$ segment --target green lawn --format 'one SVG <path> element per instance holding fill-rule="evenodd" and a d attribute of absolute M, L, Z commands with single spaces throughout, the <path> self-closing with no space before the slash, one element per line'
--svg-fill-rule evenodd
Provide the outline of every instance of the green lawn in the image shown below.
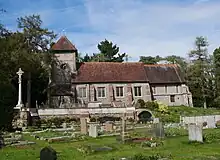
<path fill-rule="evenodd" d="M 164 145 L 160 147 L 156 148 L 147 148 L 145 149 L 140 147 L 140 144 L 132 145 L 125 144 L 121 144 L 115 140 L 115 137 L 92 139 L 85 141 L 77 142 L 61 143 L 57 143 L 49 144 L 58 152 L 59 152 L 58 156 L 58 160 L 109 160 L 112 158 L 116 158 L 129 157 L 135 154 L 153 155 L 159 153 L 163 155 L 172 155 L 175 160 L 192 160 L 196 159 L 200 160 L 213 159 L 216 157 L 220 158 L 220 142 L 216 142 L 208 144 L 188 144 L 187 136 L 178 137 L 168 138 L 164 141 Z M 34 160 L 39 160 L 40 149 L 44 147 L 49 145 L 48 143 L 43 141 L 35 140 L 31 137 L 28 136 L 24 138 L 37 142 L 36 145 L 21 147 L 7 147 L 1 150 L 0 151 L 0 160 L 27 160 L 25 159 Z M 114 147 L 116 150 L 112 151 L 90 154 L 91 155 L 85 155 L 76 150 L 82 144 L 106 146 Z"/>

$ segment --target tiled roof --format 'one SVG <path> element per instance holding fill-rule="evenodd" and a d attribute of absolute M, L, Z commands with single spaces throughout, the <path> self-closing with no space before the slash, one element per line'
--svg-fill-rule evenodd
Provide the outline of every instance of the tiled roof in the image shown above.
<path fill-rule="evenodd" d="M 70 42 L 66 36 L 62 36 L 51 48 L 51 50 L 62 51 L 62 50 L 69 51 L 76 51 L 77 50 L 75 46 Z"/>
<path fill-rule="evenodd" d="M 84 62 L 86 63 L 82 63 L 78 71 L 78 75 L 76 76 L 75 83 L 93 83 L 104 82 L 102 83 L 109 82 L 144 82 L 148 81 L 144 68 L 144 64 L 142 63 L 124 63 L 104 62 Z"/>
<path fill-rule="evenodd" d="M 180 68 L 178 65 L 174 64 L 157 64 L 155 65 L 145 65 L 145 68 L 146 74 L 150 83 L 158 84 L 167 83 L 184 83 L 185 81 L 183 76 L 183 72 L 182 74 Z"/>

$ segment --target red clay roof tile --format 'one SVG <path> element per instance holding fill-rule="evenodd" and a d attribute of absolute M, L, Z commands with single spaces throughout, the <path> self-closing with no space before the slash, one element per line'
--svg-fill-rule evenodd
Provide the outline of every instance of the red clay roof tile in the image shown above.
<path fill-rule="evenodd" d="M 148 81 L 144 68 L 144 64 L 142 63 L 130 63 L 132 62 L 127 63 L 123 63 L 105 62 L 84 62 L 86 63 L 82 63 L 78 71 L 78 75 L 76 77 L 74 81 L 76 83 L 95 83 L 104 82 L 102 83 L 109 82 L 146 82 Z"/>
<path fill-rule="evenodd" d="M 74 45 L 70 42 L 66 36 L 62 36 L 51 48 L 51 50 L 56 50 L 57 51 L 61 50 L 72 51 L 76 51 L 77 50 L 75 46 L 76 45 Z"/>

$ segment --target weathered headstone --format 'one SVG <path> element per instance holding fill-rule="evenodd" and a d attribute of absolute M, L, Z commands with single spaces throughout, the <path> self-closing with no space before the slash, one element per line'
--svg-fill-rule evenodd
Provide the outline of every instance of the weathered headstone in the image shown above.
<path fill-rule="evenodd" d="M 154 123 L 159 123 L 159 118 L 153 118 L 153 123 L 156 124 Z"/>
<path fill-rule="evenodd" d="M 62 126 L 65 130 L 67 127 L 67 123 L 64 122 L 62 125 Z"/>
<path fill-rule="evenodd" d="M 43 148 L 40 152 L 40 160 L 57 160 L 57 153 L 53 148 L 49 147 L 47 147 Z"/>
<path fill-rule="evenodd" d="M 189 140 L 190 141 L 194 141 L 203 142 L 202 126 L 203 125 L 196 125 L 194 122 L 193 124 L 189 124 L 188 126 Z"/>
<path fill-rule="evenodd" d="M 1 133 L 0 134 L 0 149 L 4 147 L 5 143 L 4 145 L 4 139 Z"/>
<path fill-rule="evenodd" d="M 87 123 L 87 119 L 83 117 L 84 118 L 80 118 L 80 124 L 81 130 L 81 134 L 87 134 L 88 130 Z"/>
<path fill-rule="evenodd" d="M 208 116 L 207 119 L 207 124 L 208 128 L 216 128 L 216 126 L 215 117 L 213 116 Z"/>
<path fill-rule="evenodd" d="M 160 138 L 164 138 L 165 134 L 164 129 L 162 122 L 160 122 L 153 125 L 153 135 L 156 137 Z"/>
<path fill-rule="evenodd" d="M 98 136 L 98 131 L 97 124 L 90 124 L 89 127 L 89 136 L 95 138 Z"/>

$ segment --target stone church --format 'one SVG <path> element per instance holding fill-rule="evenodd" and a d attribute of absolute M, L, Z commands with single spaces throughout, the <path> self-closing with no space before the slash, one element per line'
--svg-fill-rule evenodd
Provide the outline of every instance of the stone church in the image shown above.
<path fill-rule="evenodd" d="M 51 52 L 54 56 L 55 62 L 52 67 L 49 102 L 51 108 L 58 108 L 95 107 L 128 107 L 134 105 L 138 99 L 142 99 L 146 101 L 151 101 L 155 100 L 171 106 L 181 105 L 193 107 L 192 100 L 192 96 L 187 85 L 186 85 L 183 74 L 178 66 L 174 64 L 164 64 L 148 65 L 138 62 L 125 62 L 121 63 L 109 62 L 93 62 L 77 63 L 77 48 L 68 40 L 66 36 L 62 36 L 51 48 Z"/>

